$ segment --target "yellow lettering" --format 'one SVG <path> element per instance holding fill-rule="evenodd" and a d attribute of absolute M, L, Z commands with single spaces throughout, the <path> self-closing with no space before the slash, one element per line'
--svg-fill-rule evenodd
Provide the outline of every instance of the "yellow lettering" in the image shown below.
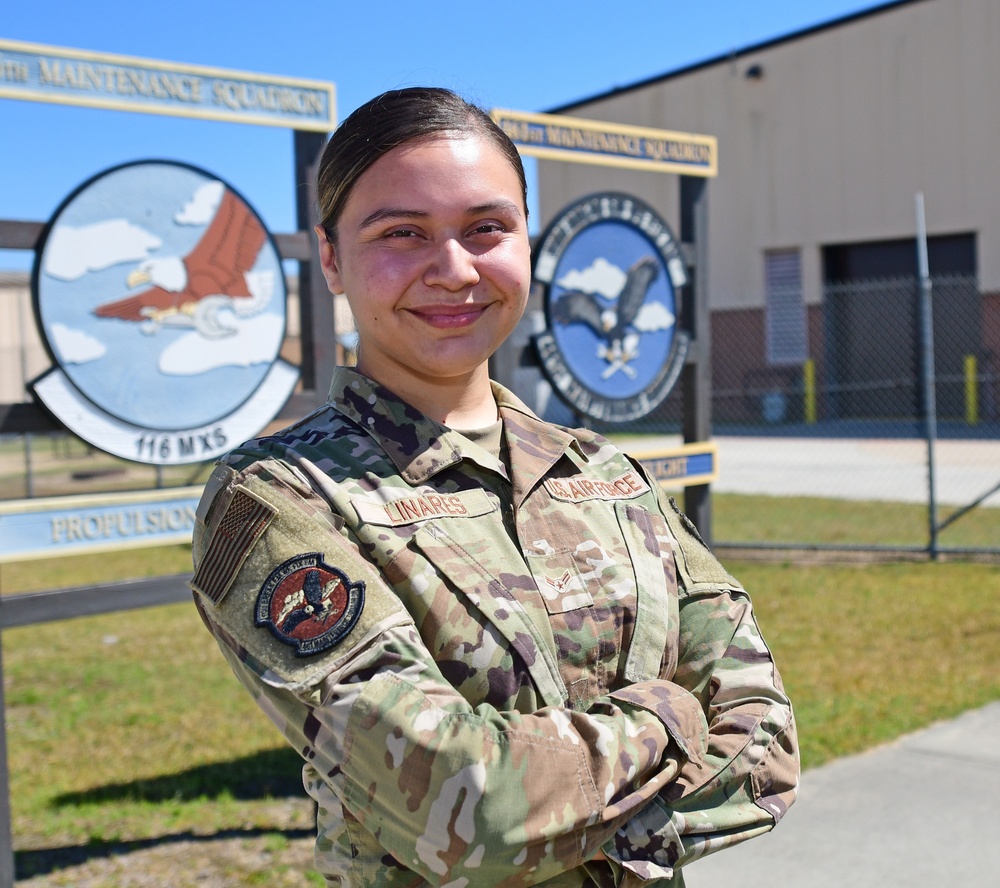
<path fill-rule="evenodd" d="M 0 80 L 21 83 L 27 83 L 29 79 L 29 69 L 27 64 L 14 60 L 0 58 Z"/>
<path fill-rule="evenodd" d="M 61 86 L 63 81 L 62 75 L 61 64 L 57 61 L 50 64 L 49 60 L 44 59 L 40 59 L 39 80 L 42 85 L 50 84 L 58 86 Z"/>
<path fill-rule="evenodd" d="M 233 81 L 216 81 L 213 85 L 213 100 L 215 104 L 224 105 L 232 110 L 255 109 L 286 112 L 303 115 L 319 116 L 324 113 L 322 95 L 317 92 L 273 86 L 264 87 L 257 84 L 240 83 Z"/>

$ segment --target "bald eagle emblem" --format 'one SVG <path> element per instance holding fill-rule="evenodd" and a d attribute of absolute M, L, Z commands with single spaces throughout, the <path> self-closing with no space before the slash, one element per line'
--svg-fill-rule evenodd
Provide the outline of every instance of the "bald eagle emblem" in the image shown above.
<path fill-rule="evenodd" d="M 223 311 L 228 310 L 238 318 L 246 318 L 261 312 L 269 303 L 274 291 L 273 273 L 252 271 L 267 236 L 263 226 L 248 207 L 220 182 L 212 182 L 202 188 L 202 199 L 217 204 L 214 215 L 197 244 L 184 256 L 156 256 L 145 259 L 126 277 L 128 288 L 147 287 L 138 292 L 117 300 L 99 305 L 92 311 L 96 316 L 140 323 L 142 332 L 152 335 L 165 327 L 191 327 L 205 339 L 218 339 L 236 334 L 239 328 L 225 322 Z"/>
<path fill-rule="evenodd" d="M 582 324 L 588 327 L 598 339 L 596 355 L 607 363 L 601 377 L 606 380 L 619 371 L 632 380 L 636 377 L 636 370 L 631 364 L 638 357 L 641 333 L 671 328 L 676 318 L 661 302 L 646 303 L 647 294 L 660 272 L 659 262 L 652 255 L 638 259 L 624 274 L 605 260 L 599 260 L 588 272 L 596 271 L 601 283 L 595 282 L 593 274 L 589 278 L 573 272 L 557 282 L 568 289 L 552 304 L 551 314 L 554 322 L 563 325 Z M 580 283 L 585 279 L 592 281 L 587 289 Z"/>
<path fill-rule="evenodd" d="M 258 594 L 255 610 L 255 624 L 259 627 L 267 627 L 276 639 L 295 648 L 295 656 L 311 656 L 332 648 L 354 628 L 363 608 L 365 587 L 362 581 L 353 582 L 342 571 L 325 563 L 319 553 L 306 553 L 284 561 L 271 572 Z"/>

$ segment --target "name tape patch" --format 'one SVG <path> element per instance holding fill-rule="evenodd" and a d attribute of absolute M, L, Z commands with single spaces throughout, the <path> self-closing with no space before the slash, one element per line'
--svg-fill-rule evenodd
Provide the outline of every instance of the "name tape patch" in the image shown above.
<path fill-rule="evenodd" d="M 568 478 L 549 478 L 544 481 L 544 485 L 553 498 L 568 502 L 578 502 L 590 500 L 610 500 L 631 499 L 649 491 L 649 487 L 640 474 L 630 469 L 618 477 L 610 481 L 579 476 Z"/>
<path fill-rule="evenodd" d="M 395 526 L 409 524 L 429 519 L 447 517 L 470 518 L 486 514 L 495 510 L 496 506 L 482 490 L 470 490 L 451 494 L 424 493 L 383 502 L 356 499 L 351 502 L 360 519 L 367 523 L 383 526 Z"/>

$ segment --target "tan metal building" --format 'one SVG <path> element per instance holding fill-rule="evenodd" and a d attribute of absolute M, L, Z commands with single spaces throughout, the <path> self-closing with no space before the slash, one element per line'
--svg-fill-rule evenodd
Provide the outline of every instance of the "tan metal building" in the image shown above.
<path fill-rule="evenodd" d="M 978 370 L 992 380 L 1000 368 L 1000 100 L 1000 4 L 995 0 L 903 0 L 555 109 L 554 114 L 717 136 L 720 174 L 708 184 L 708 291 L 712 317 L 714 381 L 717 389 L 797 385 L 805 361 L 812 358 L 829 377 L 837 360 L 848 384 L 868 359 L 872 377 L 896 325 L 910 327 L 910 318 L 902 318 L 890 291 L 862 296 L 837 290 L 840 285 L 916 274 L 916 193 L 923 193 L 932 276 L 956 275 L 979 284 L 939 291 L 934 316 L 946 312 L 958 319 L 954 343 L 937 344 L 946 373 L 973 356 Z M 539 210 L 544 223 L 579 196 L 605 189 L 633 193 L 657 207 L 678 233 L 679 180 L 677 176 L 539 160 Z"/>
<path fill-rule="evenodd" d="M 0 272 L 0 404 L 20 403 L 29 399 L 26 383 L 46 370 L 51 363 L 38 333 L 33 314 L 29 275 L 24 272 Z"/>

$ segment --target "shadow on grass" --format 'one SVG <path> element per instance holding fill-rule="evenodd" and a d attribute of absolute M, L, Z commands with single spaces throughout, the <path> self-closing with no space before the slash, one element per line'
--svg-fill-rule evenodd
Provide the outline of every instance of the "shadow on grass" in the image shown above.
<path fill-rule="evenodd" d="M 15 852 L 15 871 L 17 879 L 23 879 L 50 874 L 57 871 L 85 864 L 92 860 L 117 857 L 160 846 L 187 843 L 204 843 L 236 839 L 249 840 L 269 835 L 279 834 L 290 841 L 315 837 L 315 829 L 280 830 L 263 828 L 248 829 L 229 829 L 210 834 L 200 834 L 184 832 L 142 840 L 106 842 L 94 841 L 84 845 L 58 847 L 54 848 L 25 850 Z"/>
<path fill-rule="evenodd" d="M 56 807 L 119 801 L 142 802 L 185 801 L 216 798 L 223 795 L 238 800 L 252 800 L 304 796 L 301 775 L 302 760 L 290 747 L 258 752 L 240 759 L 195 767 L 188 770 L 153 778 L 140 778 L 129 782 L 107 784 L 80 792 L 65 793 L 54 797 L 50 805 Z"/>

